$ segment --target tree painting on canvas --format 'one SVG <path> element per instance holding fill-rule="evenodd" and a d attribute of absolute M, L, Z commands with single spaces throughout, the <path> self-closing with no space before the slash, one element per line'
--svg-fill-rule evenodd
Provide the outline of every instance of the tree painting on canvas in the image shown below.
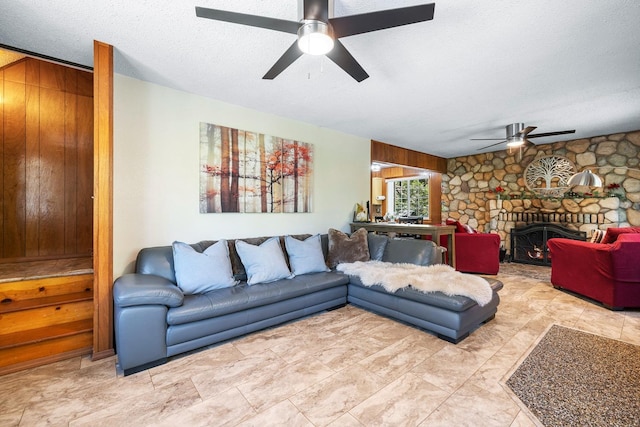
<path fill-rule="evenodd" d="M 238 212 L 311 212 L 312 206 L 313 148 L 312 144 L 206 123 L 200 123 L 200 213 Z"/>

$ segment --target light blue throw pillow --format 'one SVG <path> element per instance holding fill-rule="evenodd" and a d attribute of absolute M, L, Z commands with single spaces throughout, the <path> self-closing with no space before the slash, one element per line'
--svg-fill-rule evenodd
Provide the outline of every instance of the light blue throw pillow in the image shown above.
<path fill-rule="evenodd" d="M 187 244 L 182 242 L 174 242 L 172 246 L 173 250 L 174 266 L 177 283 L 184 294 L 195 294 L 204 293 L 215 289 L 219 289 L 233 286 L 237 283 L 233 276 L 232 267 L 230 262 L 228 245 L 226 240 L 221 240 L 210 246 L 204 251 L 200 253 Z"/>
<path fill-rule="evenodd" d="M 320 234 L 318 234 L 301 241 L 290 236 L 285 236 L 285 246 L 287 251 L 292 272 L 295 275 L 300 275 L 310 273 L 324 272 L 329 271 L 326 264 L 322 250 Z"/>
<path fill-rule="evenodd" d="M 241 260 L 245 268 L 248 278 L 247 283 L 250 285 L 261 283 L 267 283 L 282 279 L 293 277 L 287 266 L 279 241 L 278 237 L 272 237 L 267 240 L 258 246 L 239 240 L 236 241 L 236 249 Z"/>

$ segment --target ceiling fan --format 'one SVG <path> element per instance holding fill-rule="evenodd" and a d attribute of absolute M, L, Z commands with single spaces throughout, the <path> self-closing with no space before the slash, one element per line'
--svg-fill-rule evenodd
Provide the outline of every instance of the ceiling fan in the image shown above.
<path fill-rule="evenodd" d="M 529 134 L 537 128 L 534 126 L 528 126 L 525 128 L 523 123 L 514 123 L 506 126 L 506 138 L 491 138 L 487 139 L 483 138 L 475 138 L 470 140 L 486 140 L 488 141 L 495 140 L 499 142 L 477 149 L 479 150 L 483 150 L 506 142 L 508 148 L 520 147 L 526 144 L 534 144 L 528 139 L 575 133 L 575 130 L 568 130 L 551 132 L 534 134 Z"/>
<path fill-rule="evenodd" d="M 299 0 L 299 12 L 300 18 L 299 22 L 200 7 L 196 7 L 196 13 L 198 17 L 269 29 L 298 35 L 298 40 L 292 44 L 265 75 L 262 79 L 273 79 L 283 71 L 304 53 L 319 55 L 324 54 L 357 81 L 361 82 L 369 76 L 338 39 L 350 36 L 400 26 L 431 20 L 434 14 L 434 3 L 333 18 L 333 0 Z"/>

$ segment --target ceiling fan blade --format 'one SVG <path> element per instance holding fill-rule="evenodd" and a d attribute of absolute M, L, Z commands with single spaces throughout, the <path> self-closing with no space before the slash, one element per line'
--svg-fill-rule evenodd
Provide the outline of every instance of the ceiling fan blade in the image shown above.
<path fill-rule="evenodd" d="M 531 135 L 527 135 L 527 138 L 535 138 L 551 136 L 576 133 L 575 132 L 575 128 L 574 130 L 569 130 L 553 132 L 535 134 Z"/>
<path fill-rule="evenodd" d="M 507 142 L 506 140 L 502 140 L 494 144 L 490 144 L 490 145 L 477 149 L 479 150 L 477 151 L 482 150 Z"/>
<path fill-rule="evenodd" d="M 300 23 L 292 21 L 253 15 L 214 9 L 205 8 L 196 6 L 196 14 L 198 17 L 227 22 L 251 26 L 289 33 L 296 34 L 300 26 Z"/>
<path fill-rule="evenodd" d="M 303 53 L 299 48 L 296 40 L 262 78 L 271 80 L 276 77 L 290 65 L 298 59 Z"/>
<path fill-rule="evenodd" d="M 405 25 L 432 20 L 434 15 L 435 3 L 380 11 L 368 13 L 328 19 L 332 26 L 336 38 L 350 36 Z"/>
<path fill-rule="evenodd" d="M 334 47 L 326 56 L 330 59 L 346 72 L 353 77 L 356 81 L 360 82 L 368 78 L 369 76 L 366 72 L 353 57 L 339 40 L 335 40 Z"/>
<path fill-rule="evenodd" d="M 519 132 L 519 135 L 525 136 L 537 128 L 538 127 L 533 126 L 529 126 Z"/>

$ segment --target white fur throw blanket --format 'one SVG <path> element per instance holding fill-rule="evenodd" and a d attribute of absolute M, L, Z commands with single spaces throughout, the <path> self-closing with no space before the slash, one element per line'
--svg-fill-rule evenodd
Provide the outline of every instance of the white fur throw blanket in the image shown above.
<path fill-rule="evenodd" d="M 359 276 L 364 286 L 382 285 L 386 291 L 393 292 L 409 286 L 424 292 L 434 292 L 439 291 L 449 296 L 458 295 L 464 296 L 474 300 L 478 305 L 483 306 L 490 302 L 493 292 L 488 282 L 480 277 L 458 272 L 447 264 L 437 264 L 429 266 L 422 266 L 405 263 L 392 263 L 377 261 L 371 261 L 363 262 L 359 261 L 354 263 L 340 263 L 336 268 L 348 275 Z"/>

